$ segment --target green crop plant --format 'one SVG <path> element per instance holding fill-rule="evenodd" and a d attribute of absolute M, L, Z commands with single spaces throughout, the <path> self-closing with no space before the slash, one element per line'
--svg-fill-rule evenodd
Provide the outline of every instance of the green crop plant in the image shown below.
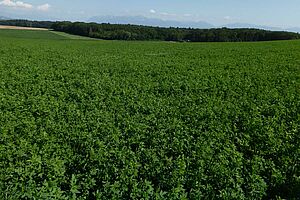
<path fill-rule="evenodd" d="M 0 199 L 281 199 L 300 199 L 300 133 L 300 41 L 290 41 L 250 43 L 193 43 L 137 42 L 72 40 L 47 32 L 36 32 L 40 39 L 35 39 L 29 31 L 0 31 Z"/>

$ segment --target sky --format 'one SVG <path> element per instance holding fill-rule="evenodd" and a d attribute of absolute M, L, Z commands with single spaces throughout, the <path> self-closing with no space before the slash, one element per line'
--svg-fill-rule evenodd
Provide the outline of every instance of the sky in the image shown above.
<path fill-rule="evenodd" d="M 12 17 L 16 17 L 40 20 L 60 20 L 83 21 L 95 16 L 142 16 L 152 18 L 158 18 L 167 20 L 188 21 L 204 21 L 216 25 L 220 25 L 234 23 L 246 23 L 269 26 L 282 27 L 300 27 L 300 0 L 210 0 L 0 0 L 0 16 Z"/>

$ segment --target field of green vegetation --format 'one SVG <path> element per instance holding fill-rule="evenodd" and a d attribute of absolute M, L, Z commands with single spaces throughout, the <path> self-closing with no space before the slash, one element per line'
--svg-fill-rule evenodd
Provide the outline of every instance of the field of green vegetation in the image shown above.
<path fill-rule="evenodd" d="M 2 45 L 3 40 L 9 39 L 10 41 L 11 42 L 15 40 L 15 41 L 19 41 L 15 39 L 35 39 L 35 40 L 32 40 L 32 42 L 35 42 L 36 39 L 41 39 L 46 40 L 55 40 L 66 39 L 68 38 L 58 34 L 55 34 L 49 31 L 45 31 L 27 30 L 12 30 L 6 29 L 8 30 L 2 29 L 0 29 L 1 45 L 1 51 L 7 49 L 8 51 L 10 50 L 6 47 Z"/>
<path fill-rule="evenodd" d="M 53 31 L 50 32 L 53 33 L 54 33 L 61 36 L 69 39 L 82 40 L 97 40 L 94 38 L 86 37 L 78 35 L 74 35 L 63 32 Z"/>
<path fill-rule="evenodd" d="M 259 43 L 189 43 L 74 40 L 46 31 L 32 31 L 0 30 L 0 199 L 239 199 L 300 199 L 300 41 L 263 42 Z"/>

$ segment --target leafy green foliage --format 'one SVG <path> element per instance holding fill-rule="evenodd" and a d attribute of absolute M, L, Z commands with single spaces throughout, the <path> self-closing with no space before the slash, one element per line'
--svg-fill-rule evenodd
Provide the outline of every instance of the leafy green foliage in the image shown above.
<path fill-rule="evenodd" d="M 45 28 L 51 28 L 54 22 L 50 21 L 35 21 L 31 20 L 17 19 L 10 19 L 8 20 L 0 20 L 0 24 L 2 25 L 15 26 L 28 27 Z"/>
<path fill-rule="evenodd" d="M 230 42 L 253 41 L 263 41 L 286 40 L 291 40 L 300 39 L 300 34 L 298 33 L 283 31 L 269 31 L 265 30 L 244 28 L 240 29 L 217 28 L 209 29 L 200 29 L 171 27 L 167 28 L 136 25 L 112 24 L 100 24 L 94 23 L 74 22 L 62 21 L 58 22 L 44 21 L 16 20 L 0 20 L 0 25 L 7 25 L 29 27 L 44 28 L 53 29 L 59 32 L 63 32 L 75 35 L 108 40 L 140 40 L 145 41 L 150 40 L 173 41 L 177 41 L 181 42 L 185 41 L 194 42 Z M 70 37 L 70 35 L 65 35 L 66 37 Z"/>
<path fill-rule="evenodd" d="M 169 28 L 155 27 L 135 25 L 105 24 L 74 22 L 57 22 L 52 24 L 51 28 L 55 30 L 77 35 L 110 40 L 150 40 L 173 41 L 206 42 L 230 42 L 253 41 L 262 41 L 285 40 L 294 40 L 300 38 L 300 34 L 296 33 L 281 31 L 270 31 L 255 29 L 244 28 L 242 29 L 230 29 L 226 28 L 206 29 L 178 28 L 171 27 Z"/>
<path fill-rule="evenodd" d="M 300 190 L 300 173 L 299 169 L 300 149 L 299 127 L 300 123 L 300 58 L 299 54 L 300 46 L 298 41 L 254 43 L 192 43 L 92 41 L 41 39 L 42 40 L 7 38 L 0 40 L 0 199 L 262 199 L 299 198 Z"/>

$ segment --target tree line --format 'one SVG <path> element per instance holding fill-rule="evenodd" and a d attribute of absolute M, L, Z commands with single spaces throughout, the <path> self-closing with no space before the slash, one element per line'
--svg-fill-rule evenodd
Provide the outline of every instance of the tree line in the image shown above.
<path fill-rule="evenodd" d="M 101 24 L 95 23 L 73 22 L 64 21 L 60 22 L 42 21 L 18 20 L 2 20 L 0 24 L 5 25 L 23 26 L 30 27 L 47 28 L 76 35 L 109 40 L 147 40 L 170 41 L 204 42 L 231 42 L 254 41 L 290 40 L 295 39 L 300 39 L 300 34 L 296 33 L 281 31 L 270 31 L 258 29 L 251 29 L 247 28 L 235 29 L 224 28 L 204 29 L 182 28 L 169 27 L 171 28 L 156 27 L 137 25 L 131 25 L 113 24 L 105 23 Z"/>
<path fill-rule="evenodd" d="M 56 22 L 48 21 L 34 21 L 28 20 L 18 19 L 16 20 L 0 20 L 0 25 L 13 26 L 29 27 L 40 28 L 46 28 L 51 29 L 51 26 Z"/>

